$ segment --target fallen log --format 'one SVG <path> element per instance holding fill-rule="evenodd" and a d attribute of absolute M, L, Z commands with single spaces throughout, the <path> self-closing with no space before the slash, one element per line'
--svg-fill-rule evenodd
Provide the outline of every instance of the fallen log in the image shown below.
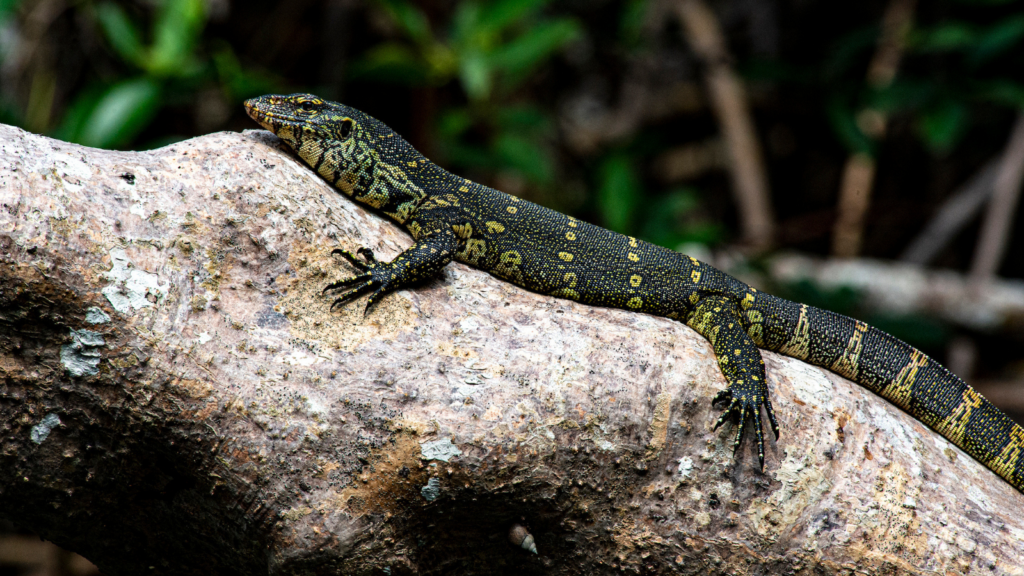
<path fill-rule="evenodd" d="M 412 243 L 402 231 L 331 190 L 266 132 L 218 133 L 144 153 L 86 149 L 0 125 L 0 515 L 92 560 L 106 574 L 732 574 L 920 574 L 949 573 L 1022 574 L 1024 495 L 902 411 L 838 376 L 771 352 L 764 355 L 783 436 L 768 446 L 763 474 L 749 440 L 733 458 L 729 428 L 715 432 L 711 397 L 725 385 L 708 343 L 680 322 L 535 295 L 457 263 L 420 289 L 392 294 L 365 315 L 360 301 L 332 314 L 322 287 L 351 273 L 329 250 L 367 246 L 388 259 Z"/>

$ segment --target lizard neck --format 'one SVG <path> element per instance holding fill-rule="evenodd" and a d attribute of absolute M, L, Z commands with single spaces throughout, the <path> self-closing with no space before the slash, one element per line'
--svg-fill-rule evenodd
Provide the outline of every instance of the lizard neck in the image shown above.
<path fill-rule="evenodd" d="M 299 154 L 324 178 L 342 192 L 356 201 L 380 211 L 400 224 L 405 224 L 417 207 L 427 198 L 438 183 L 451 175 L 431 162 L 394 133 L 386 133 L 371 141 L 358 140 L 332 143 L 326 147 L 324 142 L 313 140 L 308 151 L 299 148 Z"/>

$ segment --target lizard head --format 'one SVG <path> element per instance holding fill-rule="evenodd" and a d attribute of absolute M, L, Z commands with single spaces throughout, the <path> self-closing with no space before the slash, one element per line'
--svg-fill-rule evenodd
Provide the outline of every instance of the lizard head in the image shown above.
<path fill-rule="evenodd" d="M 372 166 L 377 141 L 391 130 L 375 119 L 353 108 L 308 94 L 286 95 L 266 95 L 248 100 L 243 104 L 249 116 L 262 126 L 289 144 L 303 160 L 322 176 L 349 195 L 359 192 L 361 178 Z"/>
<path fill-rule="evenodd" d="M 268 95 L 248 100 L 244 104 L 249 116 L 289 144 L 303 160 L 329 182 L 356 201 L 378 209 L 400 222 L 405 222 L 411 212 L 426 196 L 422 186 L 423 178 L 434 180 L 447 173 L 437 168 L 385 124 L 353 108 L 308 94 L 293 94 L 288 96 Z"/>

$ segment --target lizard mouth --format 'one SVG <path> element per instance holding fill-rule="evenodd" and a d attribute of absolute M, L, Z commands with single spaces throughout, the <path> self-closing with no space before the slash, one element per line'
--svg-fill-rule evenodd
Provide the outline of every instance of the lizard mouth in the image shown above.
<path fill-rule="evenodd" d="M 283 97 L 275 95 L 265 95 L 244 101 L 245 112 L 255 121 L 266 129 L 276 134 L 284 125 L 293 125 L 298 123 L 298 119 L 289 112 L 289 108 L 285 103 Z"/>

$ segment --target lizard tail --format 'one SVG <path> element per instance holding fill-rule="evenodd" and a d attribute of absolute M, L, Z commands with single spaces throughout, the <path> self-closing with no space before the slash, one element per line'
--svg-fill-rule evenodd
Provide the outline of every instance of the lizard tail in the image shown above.
<path fill-rule="evenodd" d="M 942 435 L 1024 493 L 1024 429 L 958 377 L 922 352 L 898 339 L 863 322 L 839 314 L 769 296 L 762 306 L 754 306 L 763 318 L 761 325 L 751 324 L 751 335 L 757 343 L 759 338 L 765 347 L 828 369 L 861 384 L 904 410 Z"/>

